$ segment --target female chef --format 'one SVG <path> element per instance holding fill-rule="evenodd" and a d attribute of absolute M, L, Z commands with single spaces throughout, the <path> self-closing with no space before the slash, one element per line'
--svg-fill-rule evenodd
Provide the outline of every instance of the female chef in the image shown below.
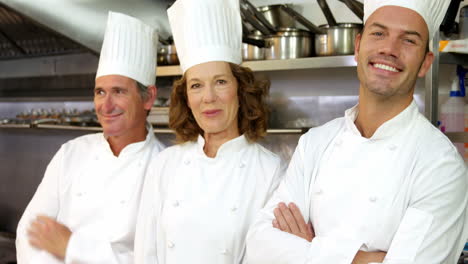
<path fill-rule="evenodd" d="M 154 158 L 147 174 L 138 218 L 135 245 L 135 263 L 241 263 L 244 255 L 246 233 L 254 217 L 263 206 L 279 183 L 281 172 L 280 159 L 257 143 L 266 134 L 267 118 L 266 98 L 270 82 L 256 82 L 250 69 L 239 66 L 241 59 L 241 20 L 238 0 L 179 0 L 167 11 L 183 72 L 182 79 L 175 82 L 171 96 L 170 117 L 170 127 L 175 131 L 178 144 L 167 149 Z"/>

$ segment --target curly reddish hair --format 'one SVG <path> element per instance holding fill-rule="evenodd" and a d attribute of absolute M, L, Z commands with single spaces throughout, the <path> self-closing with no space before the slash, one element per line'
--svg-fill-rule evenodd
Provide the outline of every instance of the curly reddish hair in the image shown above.
<path fill-rule="evenodd" d="M 269 92 L 270 84 L 270 80 L 256 80 L 254 75 L 251 69 L 231 63 L 229 63 L 232 72 L 238 83 L 238 88 L 239 108 L 237 121 L 240 134 L 244 134 L 246 138 L 249 142 L 255 142 L 265 137 L 267 126 L 269 110 L 266 101 Z M 176 132 L 176 143 L 183 143 L 189 141 L 196 141 L 199 135 L 203 135 L 204 131 L 197 123 L 188 105 L 187 88 L 186 90 L 187 82 L 185 74 L 181 79 L 175 81 L 172 89 L 169 113 L 169 127 Z"/>

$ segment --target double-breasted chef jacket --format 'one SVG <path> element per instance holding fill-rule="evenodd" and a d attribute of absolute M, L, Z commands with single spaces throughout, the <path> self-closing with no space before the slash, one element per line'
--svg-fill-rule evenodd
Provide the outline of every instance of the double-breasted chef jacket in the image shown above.
<path fill-rule="evenodd" d="M 243 135 L 222 144 L 214 158 L 207 157 L 203 150 L 205 143 L 203 137 L 199 136 L 197 142 L 189 142 L 167 148 L 152 161 L 146 177 L 138 219 L 135 241 L 135 263 L 157 263 L 161 264 L 184 263 L 214 263 L 218 264 L 229 263 L 242 263 L 245 250 L 245 236 L 255 216 L 264 205 L 279 184 L 282 168 L 278 157 L 257 143 L 249 143 Z"/>
<path fill-rule="evenodd" d="M 388 252 L 383 263 L 416 263 L 420 264 L 439 263 L 456 263 L 468 235 L 466 225 L 466 210 L 468 194 L 467 184 L 468 174 L 464 163 L 452 143 L 420 114 L 414 101 L 403 112 L 380 126 L 371 138 L 363 138 L 354 123 L 358 113 L 356 107 L 347 110 L 344 118 L 338 118 L 320 127 L 314 128 L 301 137 L 284 179 L 275 193 L 254 223 L 247 237 L 247 260 L 249 264 L 266 263 L 350 264 L 358 250 Z M 310 220 L 315 230 L 316 237 L 310 242 L 272 227 L 273 211 L 279 202 L 293 202 L 298 205 L 306 221 Z"/>
<path fill-rule="evenodd" d="M 147 125 L 148 133 L 145 140 L 126 146 L 117 158 L 113 153 L 104 135 L 100 133 L 82 136 L 63 144 L 48 166 L 43 179 L 26 209 L 18 225 L 16 242 L 18 264 L 26 263 L 30 264 L 41 263 L 47 264 L 60 263 L 133 263 L 133 255 L 136 218 L 145 174 L 150 158 L 163 149 L 163 145 L 156 139 L 151 126 Z M 46 215 L 55 219 L 70 228 L 72 232 L 67 249 L 65 261 L 60 261 L 47 252 L 33 248 L 29 243 L 27 233 L 30 224 L 39 214 Z"/>

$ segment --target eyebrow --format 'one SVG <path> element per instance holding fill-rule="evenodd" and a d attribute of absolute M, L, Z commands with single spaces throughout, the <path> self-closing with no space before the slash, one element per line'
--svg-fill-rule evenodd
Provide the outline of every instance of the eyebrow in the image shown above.
<path fill-rule="evenodd" d="M 422 37 L 420 33 L 416 31 L 408 30 L 404 30 L 404 34 L 407 35 L 413 35 L 417 37 L 422 40 Z M 379 23 L 375 22 L 369 26 L 372 27 L 376 27 L 381 28 L 385 30 L 388 30 L 388 27 Z"/>
<path fill-rule="evenodd" d="M 216 79 L 222 77 L 226 77 L 226 74 L 220 74 L 213 76 L 212 80 L 213 79 Z M 192 78 L 187 81 L 189 82 L 196 81 L 201 82 L 201 80 L 197 78 Z"/>
<path fill-rule="evenodd" d="M 128 90 L 128 88 L 126 88 L 118 86 L 114 86 L 110 88 L 112 89 L 110 90 Z M 100 90 L 104 90 L 104 88 L 103 88 L 99 86 L 100 87 L 96 87 L 95 86 L 94 91 Z"/>

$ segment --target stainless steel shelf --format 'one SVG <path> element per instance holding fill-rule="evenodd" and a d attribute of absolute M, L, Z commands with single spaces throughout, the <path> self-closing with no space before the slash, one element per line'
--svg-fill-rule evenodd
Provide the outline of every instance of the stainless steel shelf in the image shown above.
<path fill-rule="evenodd" d="M 30 125 L 28 124 L 2 124 L 1 123 L 0 128 L 30 128 Z"/>
<path fill-rule="evenodd" d="M 468 143 L 468 132 L 448 132 L 444 134 L 453 142 L 458 143 Z"/>
<path fill-rule="evenodd" d="M 466 66 L 468 66 L 468 54 L 450 53 L 440 53 L 440 64 L 456 64 Z"/>
<path fill-rule="evenodd" d="M 9 124 L 7 125 L 0 125 L 0 128 L 28 128 L 51 129 L 67 130 L 82 131 L 94 131 L 98 132 L 102 131 L 102 127 L 93 127 L 79 126 L 65 125 L 43 124 L 32 125 L 24 124 L 19 125 L 13 124 Z M 297 129 L 293 128 L 291 129 L 268 129 L 267 132 L 269 134 L 302 134 L 309 129 Z M 166 134 L 170 134 L 174 133 L 172 129 L 166 128 L 157 128 L 153 128 L 155 133 Z"/>
<path fill-rule="evenodd" d="M 339 56 L 317 57 L 312 57 L 295 59 L 279 60 L 246 61 L 241 64 L 242 66 L 251 68 L 254 72 L 263 71 L 280 71 L 287 70 L 329 68 L 351 67 L 355 67 L 356 63 L 352 54 L 347 56 Z M 158 77 L 165 76 L 180 76 L 182 72 L 179 66 L 175 65 L 176 66 L 158 66 L 156 74 Z"/>

